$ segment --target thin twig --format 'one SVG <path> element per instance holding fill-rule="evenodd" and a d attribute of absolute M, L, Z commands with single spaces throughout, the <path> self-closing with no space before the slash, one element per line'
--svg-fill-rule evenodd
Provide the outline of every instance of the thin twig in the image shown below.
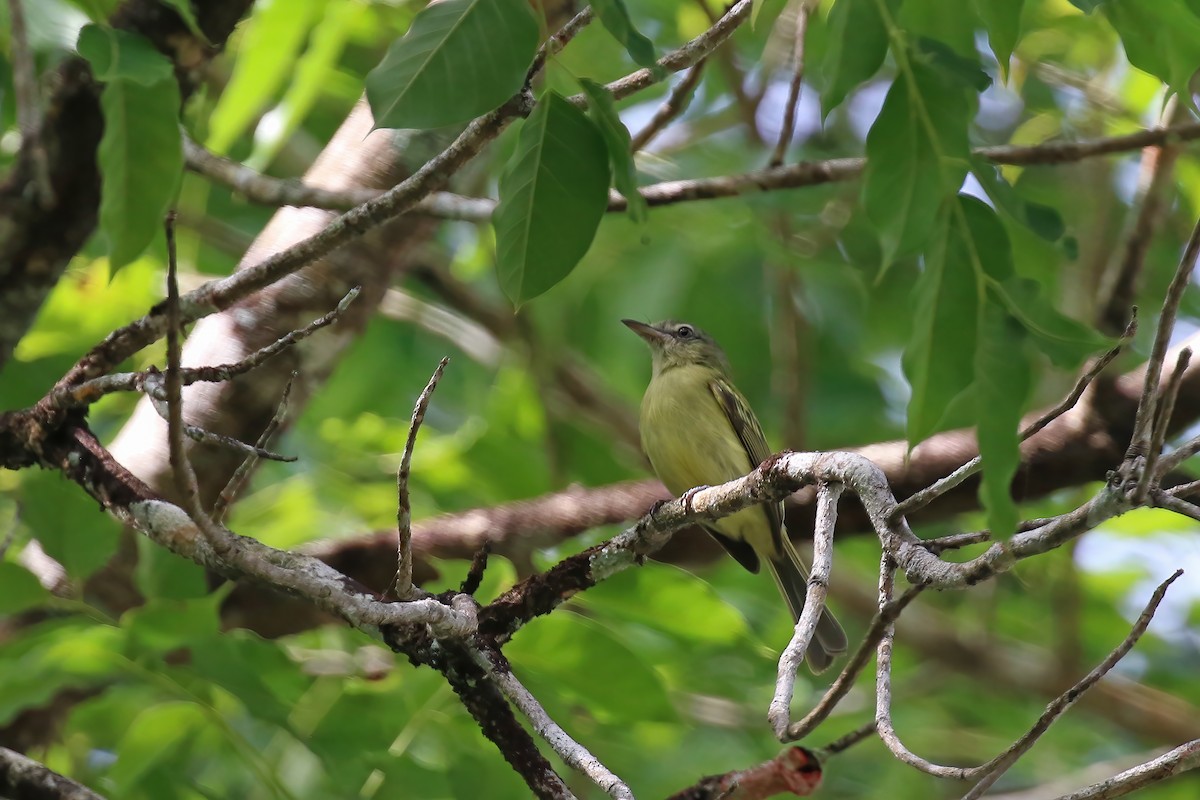
<path fill-rule="evenodd" d="M 935 555 L 939 555 L 944 552 L 990 541 L 991 537 L 990 531 L 985 530 L 948 535 L 922 541 L 925 548 Z"/>
<path fill-rule="evenodd" d="M 858 677 L 869 662 L 876 647 L 882 638 L 886 629 L 898 619 L 902 611 L 924 590 L 924 586 L 913 586 L 897 599 L 888 602 L 875 615 L 863 639 L 837 678 L 814 707 L 804 717 L 787 728 L 785 741 L 796 741 L 802 739 L 818 727 L 832 712 L 840 701 L 849 693 Z M 869 726 L 872 733 L 875 729 L 875 724 L 873 720 Z"/>
<path fill-rule="evenodd" d="M 1036 434 L 1076 405 L 1090 384 L 1117 356 L 1135 334 L 1137 329 L 1136 309 L 1131 317 L 1121 338 L 1114 347 L 1095 360 L 1078 380 L 1070 393 L 1058 404 L 1045 412 L 1020 432 L 1020 441 L 1025 441 Z M 954 488 L 979 471 L 982 466 L 981 456 L 976 456 L 945 477 L 908 497 L 897 506 L 892 518 L 897 519 L 925 506 Z"/>
<path fill-rule="evenodd" d="M 27 30 L 22 0 L 9 0 L 10 35 L 12 79 L 16 101 L 18 122 L 23 144 L 28 150 L 32 166 L 33 180 L 39 204 L 45 210 L 54 205 L 56 199 L 50 173 L 48 154 L 41 140 L 41 131 L 43 118 L 38 88 L 35 59 L 28 43 Z"/>
<path fill-rule="evenodd" d="M 804 607 L 794 627 L 793 636 L 779 658 L 775 693 L 768 710 L 768 720 L 777 738 L 786 742 L 790 715 L 790 708 L 797 672 L 808 650 L 825 607 L 829 578 L 832 567 L 833 539 L 837 516 L 837 503 L 844 489 L 842 484 L 823 483 L 818 486 L 816 521 L 814 531 L 814 550 L 812 567 L 809 577 Z"/>
<path fill-rule="evenodd" d="M 632 152 L 636 153 L 646 147 L 667 125 L 684 111 L 690 103 L 693 93 L 701 78 L 707 59 L 702 59 L 688 70 L 681 81 L 672 89 L 666 100 L 656 111 L 646 126 L 632 137 L 630 147 Z"/>
<path fill-rule="evenodd" d="M 459 593 L 474 596 L 479 589 L 482 582 L 492 548 L 492 542 L 486 541 L 477 549 L 472 558 L 466 575 L 460 586 Z"/>
<path fill-rule="evenodd" d="M 432 395 L 438 384 L 449 361 L 449 357 L 443 357 L 434 371 L 426 386 L 419 396 L 413 409 L 409 430 L 397 475 L 398 500 L 397 523 L 398 533 L 397 570 L 393 585 L 394 595 L 401 600 L 409 600 L 412 593 L 411 510 L 409 491 L 409 481 L 412 456 L 418 431 L 422 423 Z"/>
<path fill-rule="evenodd" d="M 1145 632 L 1170 585 L 1183 574 L 1183 570 L 1177 570 L 1158 586 L 1128 635 L 1103 661 L 1072 687 L 1052 701 L 1030 730 L 1005 751 L 988 763 L 971 771 L 970 780 L 979 780 L 964 796 L 961 800 L 977 800 L 1022 756 L 1043 736 L 1052 724 L 1121 660 L 1132 648 Z"/>
<path fill-rule="evenodd" d="M 615 800 L 633 800 L 633 794 L 627 785 L 585 748 L 568 735 L 549 715 L 530 691 L 515 678 L 503 656 L 496 655 L 497 664 L 483 652 L 473 649 L 472 656 L 480 666 L 487 670 L 491 679 L 510 702 L 524 714 L 537 734 L 542 737 L 563 760 L 567 764 L 584 775 Z"/>
<path fill-rule="evenodd" d="M 585 27 L 594 19 L 594 13 L 591 6 L 586 6 L 556 32 L 547 39 L 538 50 L 527 72 L 526 79 L 527 89 L 543 67 L 547 59 L 557 54 Z"/>
<path fill-rule="evenodd" d="M 1110 800 L 1130 794 L 1135 791 L 1186 771 L 1200 768 L 1200 739 L 1196 739 L 1179 746 L 1159 757 L 1080 790 L 1059 796 L 1056 800 Z"/>
<path fill-rule="evenodd" d="M 809 18 L 819 0 L 796 0 L 796 15 L 791 56 L 792 75 L 787 99 L 785 103 L 781 130 L 768 164 L 771 168 L 784 164 L 786 152 L 794 135 L 798 104 L 805 71 L 805 39 Z"/>
<path fill-rule="evenodd" d="M 1145 471 L 1149 476 L 1148 481 L 1156 487 L 1162 475 L 1156 469 L 1162 452 L 1184 372 L 1189 364 L 1192 353 L 1191 349 L 1185 347 L 1178 354 L 1175 367 L 1162 393 L 1152 430 L 1150 449 L 1146 452 Z"/>
<path fill-rule="evenodd" d="M 877 728 L 875 721 L 871 721 L 818 749 L 818 753 L 823 756 L 836 755 L 865 740 L 876 734 Z"/>
<path fill-rule="evenodd" d="M 469 197 L 426 189 L 411 190 L 412 200 L 381 202 L 383 196 L 404 188 L 406 197 L 413 186 L 406 181 L 386 193 L 361 188 L 346 194 L 299 184 L 303 190 L 278 185 L 278 179 L 262 176 L 256 181 L 240 175 L 249 168 L 237 165 L 219 170 L 192 167 L 213 180 L 238 190 L 250 201 L 270 205 L 302 205 L 340 210 L 359 208 L 368 195 L 386 219 L 404 212 L 419 213 L 442 218 L 485 222 L 491 218 L 497 201 L 487 198 Z M 840 158 L 805 162 L 711 178 L 668 181 L 642 187 L 638 190 L 650 207 L 739 196 L 746 194 L 802 188 L 857 179 L 865 167 L 864 158 Z M 975 149 L 973 154 L 1002 165 L 1026 165 L 1066 163 L 1133 150 L 1171 140 L 1188 141 L 1200 138 L 1200 122 L 1165 128 L 1154 128 L 1122 136 L 1024 146 L 1008 145 Z M 624 212 L 628 201 L 617 192 L 610 192 L 608 212 Z M 438 169 L 452 173 L 460 166 L 457 153 L 453 167 L 442 162 Z M 485 134 L 488 141 L 499 133 L 498 129 Z M 474 147 L 473 137 L 461 143 Z M 241 176 L 234 181 L 229 174 Z"/>
<path fill-rule="evenodd" d="M 1197 256 L 1200 252 L 1200 219 L 1198 219 L 1168 289 L 1162 307 L 1150 356 L 1146 365 L 1143 389 L 1137 410 L 1132 438 L 1125 457 L 1127 461 L 1146 456 L 1150 445 L 1157 405 L 1160 376 L 1181 300 L 1189 281 Z M 1151 476 L 1144 472 L 1139 478 L 1134 498 L 1135 502 L 1143 502 L 1149 490 Z"/>
<path fill-rule="evenodd" d="M 238 466 L 216 499 L 210 516 L 215 524 L 221 525 L 231 505 L 241 492 L 251 473 L 259 461 L 258 453 L 250 453 Z M 257 441 L 255 446 L 259 449 L 264 449 L 286 418 L 289 397 L 298 374 L 295 370 L 289 378 L 285 386 L 279 403 L 274 414 Z"/>
<path fill-rule="evenodd" d="M 1151 505 L 1169 510 L 1200 522 L 1200 507 L 1189 501 L 1178 498 L 1161 490 L 1155 489 L 1150 491 L 1149 500 Z"/>
<path fill-rule="evenodd" d="M 1173 186 L 1175 165 L 1183 149 L 1178 142 L 1167 142 L 1143 149 L 1138 187 L 1134 202 L 1138 212 L 1122 237 L 1124 245 L 1119 254 L 1108 267 L 1098 294 L 1102 307 L 1098 320 L 1100 326 L 1111 333 L 1119 330 L 1129 307 L 1134 304 L 1150 245 L 1172 203 L 1168 202 L 1169 191 Z M 1160 126 L 1167 126 L 1188 116 L 1177 96 L 1172 96 L 1164 105 L 1159 118 Z"/>
<path fill-rule="evenodd" d="M 335 309 L 301 328 L 290 332 L 279 339 L 236 362 L 212 366 L 203 366 L 180 369 L 181 386 L 188 386 L 197 382 L 224 382 L 247 373 L 260 366 L 269 359 L 339 319 L 361 292 L 361 287 L 354 287 L 339 303 Z M 106 395 L 123 391 L 144 391 L 154 401 L 165 402 L 165 395 L 161 386 L 160 373 L 152 369 L 147 371 L 103 375 L 74 386 L 63 386 L 55 389 L 42 401 L 47 407 L 61 409 L 86 407 Z"/>
<path fill-rule="evenodd" d="M 169 461 L 177 490 L 181 496 L 183 508 L 202 533 L 215 553 L 220 556 L 229 551 L 230 541 L 212 526 L 200 504 L 200 494 L 196 476 L 188 460 L 184 444 L 185 426 L 183 421 L 180 372 L 182 323 L 177 277 L 177 256 L 175 240 L 175 211 L 167 212 L 165 228 L 168 256 L 167 285 L 167 367 L 165 375 L 165 389 L 167 409 Z"/>

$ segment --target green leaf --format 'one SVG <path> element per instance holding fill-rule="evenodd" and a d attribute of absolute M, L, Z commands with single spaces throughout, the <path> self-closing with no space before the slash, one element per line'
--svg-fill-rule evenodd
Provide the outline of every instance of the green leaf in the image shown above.
<path fill-rule="evenodd" d="M 972 383 L 977 332 L 977 316 L 981 294 L 980 280 L 973 266 L 970 245 L 951 207 L 942 217 L 932 236 L 931 247 L 926 253 L 924 269 L 914 289 L 914 308 L 912 333 L 902 359 L 903 369 L 912 391 L 907 414 L 907 436 L 910 449 L 937 430 L 951 401 Z"/>
<path fill-rule="evenodd" d="M 664 77 L 667 73 L 657 62 L 657 56 L 653 43 L 635 27 L 624 0 L 594 0 L 591 4 L 596 15 L 609 33 L 624 47 L 634 62 L 640 66 L 648 68 L 659 78 Z"/>
<path fill-rule="evenodd" d="M 1200 67 L 1200 19 L 1180 0 L 1111 0 L 1104 5 L 1104 12 L 1120 36 L 1130 64 L 1161 79 L 1186 102 L 1191 103 L 1188 85 L 1191 78 Z"/>
<path fill-rule="evenodd" d="M 1018 222 L 1026 226 L 1035 234 L 1049 242 L 1059 242 L 1065 234 L 1065 225 L 1056 208 L 1024 200 L 1004 177 L 998 166 L 980 158 L 972 158 L 971 170 L 996 206 Z"/>
<path fill-rule="evenodd" d="M 1007 76 L 1010 59 L 1020 34 L 1020 20 L 1025 0 L 971 0 L 975 10 L 983 22 L 988 35 L 990 47 L 998 63 L 1003 76 Z"/>
<path fill-rule="evenodd" d="M 630 146 L 631 136 L 618 115 L 612 95 L 604 86 L 583 77 L 580 83 L 589 101 L 589 112 L 604 138 L 608 152 L 615 186 L 626 199 L 628 214 L 636 222 L 645 222 L 648 217 L 648 207 L 644 197 L 638 191 L 637 172 Z"/>
<path fill-rule="evenodd" d="M 182 600 L 201 597 L 211 594 L 207 582 L 205 569 L 192 561 L 182 557 L 143 537 L 137 537 L 137 561 L 134 573 L 135 584 L 144 597 Z"/>
<path fill-rule="evenodd" d="M 821 91 L 822 116 L 826 116 L 835 108 L 856 88 L 869 79 L 879 70 L 887 54 L 889 41 L 887 26 L 880 12 L 879 0 L 838 0 L 830 11 L 827 23 L 829 42 L 813 79 Z M 892 12 L 898 7 L 900 0 L 888 0 L 886 7 Z"/>
<path fill-rule="evenodd" d="M 588 250 L 607 207 L 610 178 L 607 149 L 602 134 L 586 115 L 557 93 L 546 94 L 521 128 L 516 152 L 499 184 L 499 201 L 494 214 L 499 281 L 506 295 L 518 306 L 550 289 L 568 274 Z"/>
<path fill-rule="evenodd" d="M 295 61 L 325 6 L 325 0 L 276 0 L 266 4 L 258 4 L 245 27 L 230 81 L 221 93 L 209 121 L 206 147 L 219 154 L 225 154 L 235 141 L 258 119 L 284 82 L 291 78 Z"/>
<path fill-rule="evenodd" d="M 116 750 L 119 755 L 108 776 L 114 787 L 113 794 L 117 796 L 134 796 L 140 783 L 157 765 L 173 760 L 199 731 L 205 727 L 207 720 L 201 707 L 194 703 L 182 701 L 157 703 L 144 711 L 134 720 Z"/>
<path fill-rule="evenodd" d="M 867 160 L 861 198 L 867 214 L 878 228 L 886 268 L 895 258 L 912 253 L 928 240 L 941 204 L 956 193 L 966 175 L 969 156 L 967 126 L 972 114 L 972 101 L 960 82 L 935 66 L 922 63 L 910 58 L 911 74 L 900 74 L 891 86 L 880 113 L 869 131 L 866 144 Z"/>
<path fill-rule="evenodd" d="M 464 122 L 499 106 L 520 90 L 537 47 L 538 27 L 526 0 L 447 0 L 429 5 L 416 16 L 408 33 L 390 47 L 382 62 L 366 76 L 366 93 L 378 127 L 403 128 L 430 128 Z"/>
<path fill-rule="evenodd" d="M 63 566 L 72 579 L 81 581 L 109 560 L 118 545 L 119 525 L 99 509 L 96 503 L 85 495 L 78 486 L 51 472 L 27 472 L 21 475 L 20 492 L 23 523 L 49 556 Z"/>
<path fill-rule="evenodd" d="M 1009 313 L 1028 330 L 1039 349 L 1049 357 L 1056 365 L 1065 368 L 1076 368 L 1085 358 L 1101 349 L 1111 346 L 1112 342 L 1091 328 L 1065 316 L 1051 305 L 1042 295 L 1041 288 L 1037 282 L 1014 276 L 993 288 Z"/>
<path fill-rule="evenodd" d="M 127 631 L 129 643 L 142 652 L 161 654 L 194 644 L 202 639 L 214 637 L 220 630 L 219 607 L 228 593 L 228 589 L 202 598 L 187 600 L 152 600 L 125 613 L 121 618 L 121 627 Z"/>
<path fill-rule="evenodd" d="M 982 93 L 992 85 L 992 80 L 982 68 L 977 57 L 966 58 L 944 43 L 938 40 L 922 36 L 914 41 L 912 51 L 915 59 L 932 68 L 946 81 L 957 83 L 963 88 Z"/>
<path fill-rule="evenodd" d="M 177 84 L 172 78 L 149 86 L 122 80 L 108 83 L 100 98 L 106 126 L 98 151 L 98 161 L 103 180 L 99 216 L 100 226 L 108 240 L 110 264 L 113 271 L 134 260 L 145 250 L 162 226 L 163 217 L 173 198 L 182 174 L 183 156 L 179 122 L 180 96 Z"/>
<path fill-rule="evenodd" d="M 49 593 L 32 573 L 15 563 L 0 561 L 0 615 L 11 615 L 46 603 L 51 597 Z"/>
<path fill-rule="evenodd" d="M 580 596 L 580 600 L 600 621 L 619 620 L 633 621 L 695 643 L 732 645 L 748 636 L 749 629 L 745 619 L 735 608 L 723 601 L 711 584 L 678 567 L 652 562 L 639 569 L 626 571 Z"/>
<path fill-rule="evenodd" d="M 1020 461 L 1018 429 L 1022 411 L 1031 387 L 1032 366 L 1025 346 L 1028 336 L 1024 328 L 997 303 L 986 302 L 981 312 L 974 375 L 974 398 L 976 403 L 977 435 L 983 468 L 979 494 L 993 539 L 1005 540 L 1015 532 L 1020 517 L 1011 493 L 1011 484 Z"/>
<path fill-rule="evenodd" d="M 173 67 L 169 59 L 159 52 L 147 38 L 126 31 L 88 23 L 80 31 L 76 47 L 80 55 L 88 61 L 97 80 L 105 83 L 119 80 L 132 81 L 146 86 L 174 79 Z"/>
<path fill-rule="evenodd" d="M 606 626 L 572 613 L 559 612 L 539 620 L 537 625 L 527 627 L 505 647 L 505 653 L 512 661 L 515 673 L 538 697 L 553 697 L 560 702 L 573 700 L 601 719 L 616 722 L 673 721 L 676 717 L 661 678 L 649 664 L 617 634 Z"/>

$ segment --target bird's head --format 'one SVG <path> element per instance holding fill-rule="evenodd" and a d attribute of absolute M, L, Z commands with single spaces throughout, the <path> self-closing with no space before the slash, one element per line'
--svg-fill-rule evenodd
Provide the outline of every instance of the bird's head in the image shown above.
<path fill-rule="evenodd" d="M 645 340 L 651 349 L 654 375 L 674 367 L 693 365 L 709 367 L 727 375 L 730 371 L 727 359 L 721 348 L 709 334 L 689 323 L 671 320 L 648 324 L 624 318 L 623 323 Z"/>

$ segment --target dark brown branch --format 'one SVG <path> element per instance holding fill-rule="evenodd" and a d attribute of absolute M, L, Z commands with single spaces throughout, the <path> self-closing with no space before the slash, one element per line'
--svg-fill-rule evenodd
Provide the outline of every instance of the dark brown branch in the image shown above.
<path fill-rule="evenodd" d="M 702 76 L 706 60 L 701 60 L 688 70 L 684 77 L 671 91 L 667 99 L 656 111 L 646 126 L 631 138 L 630 151 L 635 153 L 646 147 L 666 126 L 686 109 L 691 100 L 694 91 Z"/>

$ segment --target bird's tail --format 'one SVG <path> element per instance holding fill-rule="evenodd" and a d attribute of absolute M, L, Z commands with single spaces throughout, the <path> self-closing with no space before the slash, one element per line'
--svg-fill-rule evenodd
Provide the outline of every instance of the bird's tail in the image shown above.
<path fill-rule="evenodd" d="M 765 561 L 792 614 L 794 620 L 798 620 L 805 604 L 808 582 L 808 572 L 789 540 L 786 531 L 782 531 L 782 553 Z M 846 651 L 848 645 L 845 632 L 829 610 L 825 607 L 818 622 L 814 637 L 807 650 L 806 659 L 814 673 L 820 673 L 830 666 L 836 656 Z"/>

